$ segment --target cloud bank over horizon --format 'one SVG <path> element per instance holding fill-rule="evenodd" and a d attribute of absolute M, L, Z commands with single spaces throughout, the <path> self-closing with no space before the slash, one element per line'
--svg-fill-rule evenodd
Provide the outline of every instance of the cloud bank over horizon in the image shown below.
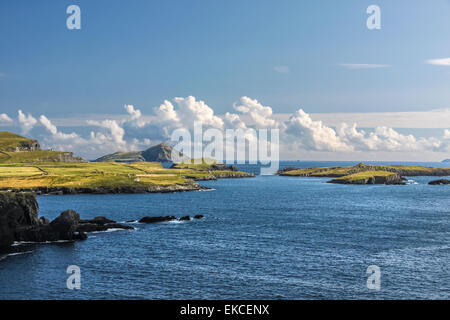
<path fill-rule="evenodd" d="M 341 122 L 334 127 L 330 126 L 319 120 L 315 120 L 301 108 L 286 119 L 281 119 L 274 114 L 272 107 L 261 104 L 258 100 L 244 96 L 232 105 L 235 113 L 228 112 L 224 115 L 216 115 L 213 108 L 192 96 L 167 99 L 158 107 L 154 107 L 150 114 L 146 115 L 139 109 L 131 105 L 124 105 L 126 116 L 121 119 L 86 120 L 90 130 L 89 134 L 77 132 L 62 132 L 46 115 L 40 115 L 37 120 L 31 113 L 26 114 L 19 108 L 16 120 L 5 114 L 0 114 L 0 126 L 7 125 L 20 128 L 20 132 L 25 135 L 30 135 L 33 130 L 39 127 L 45 129 L 42 134 L 44 147 L 59 150 L 72 151 L 81 156 L 91 159 L 113 152 L 142 150 L 157 142 L 170 140 L 171 133 L 176 129 L 184 128 L 193 131 L 194 122 L 201 121 L 204 129 L 213 128 L 223 131 L 227 129 L 280 129 L 280 159 L 299 158 L 307 153 L 313 154 L 317 157 L 333 155 L 359 158 L 364 157 L 373 158 L 381 154 L 401 158 L 410 155 L 416 156 L 425 153 L 435 153 L 437 159 L 450 152 L 450 129 L 443 129 L 440 135 L 429 137 L 418 137 L 411 134 L 405 134 L 387 126 L 377 126 L 370 130 L 360 129 L 356 123 Z"/>

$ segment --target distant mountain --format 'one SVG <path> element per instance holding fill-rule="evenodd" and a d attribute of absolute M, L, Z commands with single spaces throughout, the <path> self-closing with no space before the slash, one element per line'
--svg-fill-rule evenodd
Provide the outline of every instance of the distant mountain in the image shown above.
<path fill-rule="evenodd" d="M 138 151 L 140 152 L 118 152 L 111 154 L 105 155 L 93 161 L 95 162 L 131 162 L 142 161 L 146 161 L 142 155 L 142 151 Z"/>
<path fill-rule="evenodd" d="M 445 162 L 450 162 L 450 159 L 446 159 L 441 162 L 447 163 Z"/>
<path fill-rule="evenodd" d="M 0 163 L 29 163 L 52 162 L 85 162 L 85 160 L 79 157 L 74 156 L 72 152 L 65 152 L 49 150 L 42 150 L 38 141 L 36 140 L 27 138 L 10 132 L 2 131 L 0 134 Z"/>
<path fill-rule="evenodd" d="M 180 152 L 176 150 L 172 147 L 165 143 L 162 143 L 143 151 L 133 152 L 118 152 L 111 154 L 106 155 L 93 161 L 96 162 L 106 162 L 110 161 L 119 162 L 135 162 L 139 161 L 156 162 L 178 162 L 189 159 Z M 174 159 L 172 159 L 172 152 L 174 152 Z"/>

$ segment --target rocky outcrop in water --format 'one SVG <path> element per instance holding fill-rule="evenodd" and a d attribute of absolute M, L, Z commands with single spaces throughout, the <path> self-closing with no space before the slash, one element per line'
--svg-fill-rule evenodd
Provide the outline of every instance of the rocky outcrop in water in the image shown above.
<path fill-rule="evenodd" d="M 446 179 L 439 179 L 441 180 L 437 180 L 429 182 L 429 185 L 450 185 L 450 180 Z"/>
<path fill-rule="evenodd" d="M 144 217 L 137 221 L 140 223 L 144 223 L 148 224 L 155 223 L 163 222 L 176 221 L 190 221 L 192 217 L 188 216 L 184 216 L 177 219 L 175 216 L 160 216 L 152 217 L 146 216 L 148 217 Z M 194 219 L 201 219 L 205 216 L 201 215 L 196 215 L 195 214 Z"/>
<path fill-rule="evenodd" d="M 78 232 L 97 232 L 106 231 L 110 229 L 117 229 L 131 230 L 135 229 L 129 226 L 120 224 L 113 220 L 108 219 L 104 217 L 95 217 L 95 218 L 88 220 L 80 220 L 77 229 Z"/>
<path fill-rule="evenodd" d="M 87 239 L 86 232 L 99 231 L 105 231 L 109 229 L 133 229 L 132 227 L 126 226 L 104 217 L 99 217 L 89 220 L 81 220 L 79 214 L 71 209 L 63 212 L 51 222 L 44 217 L 38 218 L 38 205 L 35 193 L 22 193 L 0 192 L 0 252 L 7 251 L 15 241 L 36 242 L 43 242 L 65 240 L 82 240 Z"/>
<path fill-rule="evenodd" d="M 15 229 L 14 234 L 15 234 L 14 241 L 37 242 L 42 242 L 66 240 L 83 240 L 88 237 L 82 232 L 78 232 L 77 230 L 80 217 L 78 213 L 72 210 L 66 210 L 51 222 L 45 219 L 41 220 L 39 224 L 30 226 L 28 225 L 22 225 Z"/>

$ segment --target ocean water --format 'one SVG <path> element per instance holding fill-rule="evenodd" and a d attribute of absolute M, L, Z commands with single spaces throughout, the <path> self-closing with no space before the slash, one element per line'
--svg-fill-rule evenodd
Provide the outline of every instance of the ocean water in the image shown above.
<path fill-rule="evenodd" d="M 407 186 L 360 186 L 327 184 L 327 178 L 304 178 L 269 176 L 259 176 L 249 179 L 229 179 L 201 182 L 212 191 L 165 194 L 39 196 L 40 214 L 53 220 L 62 210 L 75 209 L 84 219 L 102 215 L 121 222 L 146 216 L 173 215 L 177 216 L 203 214 L 205 219 L 178 223 L 144 224 L 134 223 L 135 231 L 118 231 L 90 234 L 88 240 L 80 242 L 19 245 L 23 253 L 0 257 L 0 299 L 450 299 L 450 187 L 426 185 L 437 177 L 414 177 Z M 81 270 L 81 290 L 69 290 L 66 286 L 68 265 L 78 265 Z M 371 265 L 378 265 L 381 271 L 381 290 L 368 290 L 366 269 Z M 355 164 L 337 162 L 284 162 L 280 165 L 302 167 Z M 254 172 L 257 166 L 240 166 Z M 431 166 L 445 166 L 444 164 L 426 163 Z"/>

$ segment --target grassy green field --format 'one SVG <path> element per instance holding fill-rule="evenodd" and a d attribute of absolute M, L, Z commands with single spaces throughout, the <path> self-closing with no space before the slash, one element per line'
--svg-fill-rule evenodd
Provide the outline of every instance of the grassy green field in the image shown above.
<path fill-rule="evenodd" d="M 107 162 L 86 162 L 82 159 L 74 156 L 69 152 L 63 152 L 48 150 L 39 150 L 39 145 L 36 140 L 32 140 L 10 132 L 0 132 L 0 189 L 14 190 L 44 188 L 99 188 L 142 187 L 188 185 L 195 185 L 193 180 L 202 179 L 210 179 L 226 177 L 246 177 L 250 175 L 243 172 L 214 170 L 211 166 L 215 161 L 186 162 L 170 169 L 164 168 L 160 162 L 135 162 L 131 163 Z"/>
<path fill-rule="evenodd" d="M 365 172 L 361 172 L 348 175 L 336 178 L 334 180 L 350 181 L 351 182 L 370 179 L 371 178 L 381 178 L 388 177 L 394 175 L 396 175 L 396 173 L 383 171 L 363 171 Z"/>
<path fill-rule="evenodd" d="M 64 157 L 67 152 L 62 152 L 46 150 L 38 150 L 30 152 L 25 151 L 23 152 L 8 152 L 0 151 L 0 163 L 12 163 L 10 164 L 19 163 L 31 163 L 52 162 L 56 162 L 60 161 L 60 157 Z"/>
<path fill-rule="evenodd" d="M 225 177 L 232 173 L 229 171 L 210 171 L 208 167 L 202 164 L 197 167 L 191 164 L 188 168 L 179 168 L 169 169 L 165 168 L 158 162 L 138 162 L 129 164 L 112 162 L 91 162 L 89 163 L 32 163 L 0 164 L 0 189 L 29 189 L 43 187 L 93 188 L 102 187 L 139 187 L 160 186 L 181 185 L 192 184 L 192 179 L 200 179 L 210 177 Z M 243 177 L 248 176 L 248 174 L 240 172 L 231 172 Z"/>
<path fill-rule="evenodd" d="M 348 172 L 350 171 L 352 167 L 319 167 L 315 168 L 299 169 L 287 171 L 282 173 L 282 175 L 291 176 L 305 176 L 324 177 L 341 176 L 349 174 Z"/>

